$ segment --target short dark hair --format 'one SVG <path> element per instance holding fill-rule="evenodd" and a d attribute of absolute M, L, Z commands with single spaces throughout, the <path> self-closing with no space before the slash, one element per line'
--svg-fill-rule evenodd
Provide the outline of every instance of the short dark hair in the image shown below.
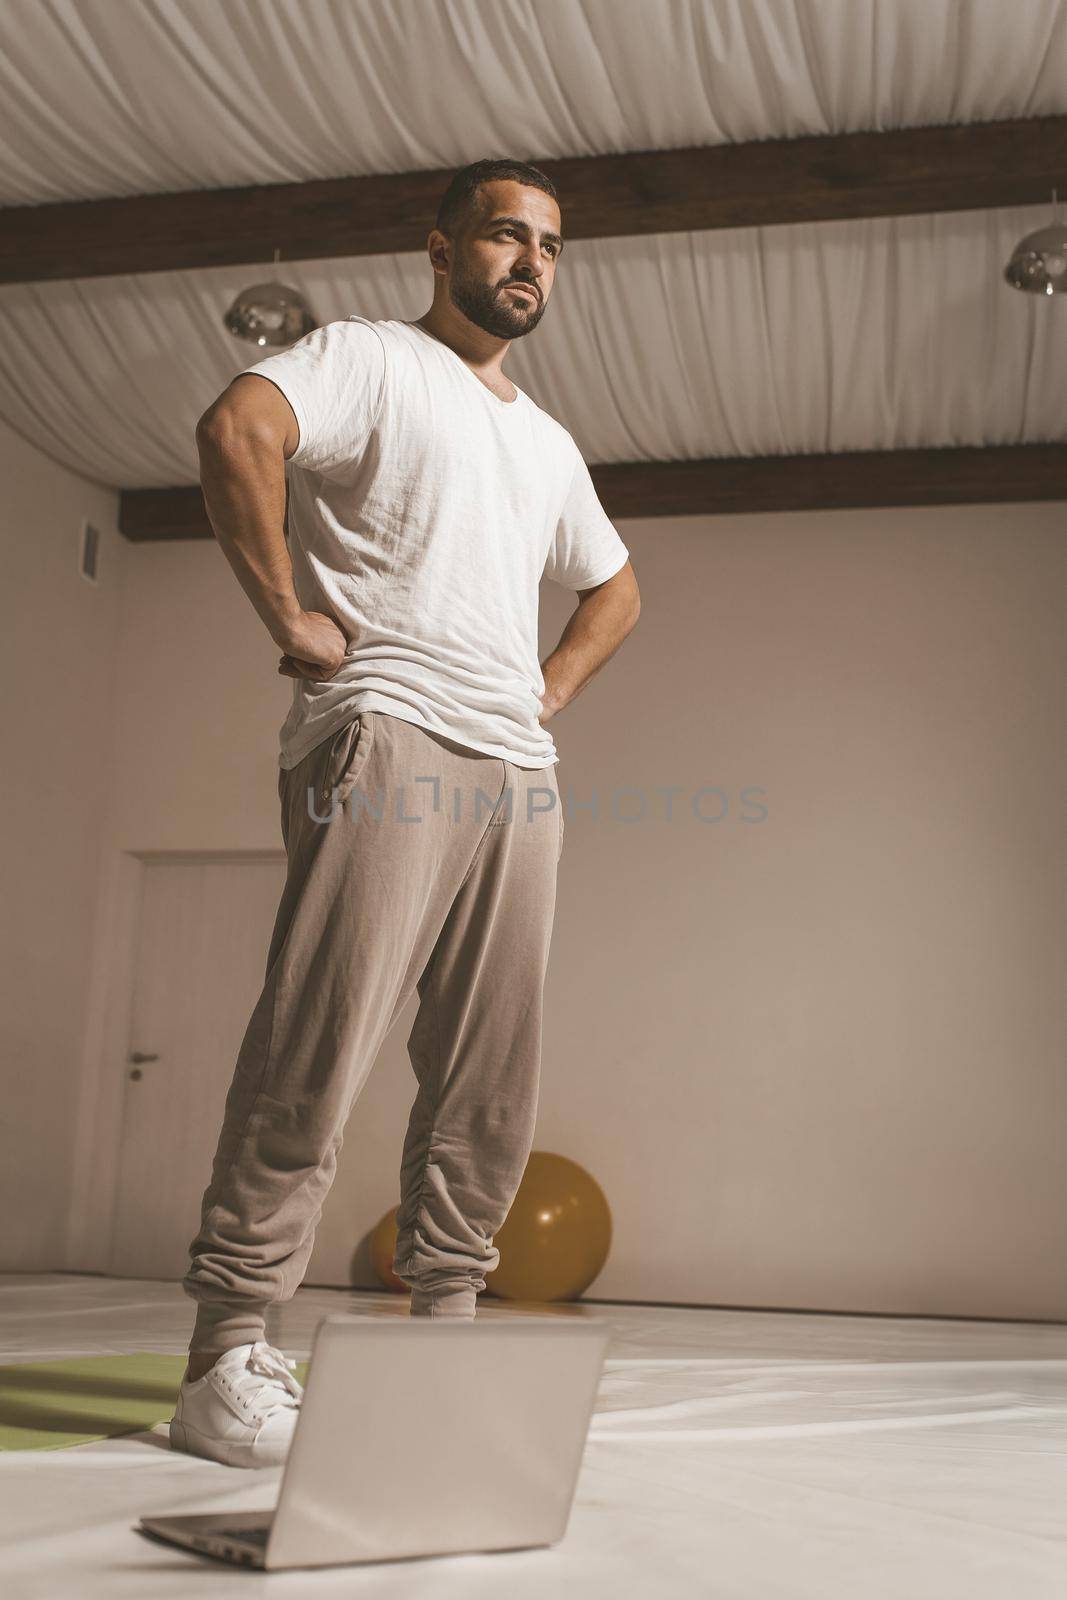
<path fill-rule="evenodd" d="M 478 190 L 483 183 L 501 179 L 514 181 L 542 190 L 556 200 L 557 191 L 550 178 L 539 169 L 525 162 L 508 159 L 484 159 L 468 165 L 454 175 L 440 200 L 434 227 L 452 239 L 475 206 Z"/>

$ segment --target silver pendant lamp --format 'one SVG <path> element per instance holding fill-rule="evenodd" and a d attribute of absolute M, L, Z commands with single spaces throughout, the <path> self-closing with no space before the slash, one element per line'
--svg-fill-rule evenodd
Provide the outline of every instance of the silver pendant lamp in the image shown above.
<path fill-rule="evenodd" d="M 240 291 L 223 318 L 225 326 L 236 337 L 263 347 L 281 347 L 290 345 L 303 337 L 318 325 L 302 293 L 289 286 L 273 280 L 252 285 Z M 280 251 L 275 249 L 274 264 L 278 262 Z"/>
<path fill-rule="evenodd" d="M 1059 221 L 1056 190 L 1052 190 L 1052 223 L 1025 236 L 1016 244 L 1009 262 L 1004 271 L 1005 280 L 1014 287 L 1027 292 L 1050 295 L 1067 292 L 1067 228 Z"/>

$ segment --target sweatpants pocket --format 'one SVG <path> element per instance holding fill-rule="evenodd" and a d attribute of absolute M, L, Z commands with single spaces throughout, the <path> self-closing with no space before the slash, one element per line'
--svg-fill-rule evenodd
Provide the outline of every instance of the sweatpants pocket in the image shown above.
<path fill-rule="evenodd" d="M 332 799 L 342 806 L 358 780 L 368 755 L 373 731 L 373 719 L 370 713 L 364 712 L 355 717 L 328 740 L 326 758 L 322 768 L 318 791 L 318 800 L 328 806 Z"/>

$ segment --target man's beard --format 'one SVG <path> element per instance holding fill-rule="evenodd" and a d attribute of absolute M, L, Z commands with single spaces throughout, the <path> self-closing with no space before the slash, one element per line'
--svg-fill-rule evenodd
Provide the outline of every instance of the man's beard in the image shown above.
<path fill-rule="evenodd" d="M 476 280 L 463 268 L 458 268 L 451 279 L 450 296 L 453 304 L 474 324 L 495 337 L 512 340 L 530 333 L 538 324 L 545 308 L 542 300 L 515 299 L 503 285 L 489 285 Z M 511 283 L 519 280 L 504 280 Z"/>

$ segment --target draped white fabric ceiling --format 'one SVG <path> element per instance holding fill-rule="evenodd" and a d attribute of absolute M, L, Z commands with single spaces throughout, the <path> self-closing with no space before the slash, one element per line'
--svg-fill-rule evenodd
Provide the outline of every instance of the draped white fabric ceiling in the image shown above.
<path fill-rule="evenodd" d="M 0 203 L 10 204 L 460 165 L 492 153 L 532 159 L 915 125 L 1059 114 L 1067 111 L 1067 3 L 1057 0 L 713 0 L 62 0 L 6 0 L 0 12 Z M 1011 290 L 1000 276 L 1015 239 L 1049 219 L 1047 206 L 1003 210 L 570 242 L 542 327 L 510 351 L 506 370 L 570 428 L 590 461 L 1050 440 L 1064 437 L 1065 306 Z M 0 287 L 0 416 L 54 458 L 95 480 L 129 487 L 195 480 L 194 420 L 233 373 L 257 358 L 223 329 L 220 316 L 239 287 L 272 272 L 243 267 Z M 278 275 L 306 291 L 320 322 L 346 315 L 417 317 L 430 303 L 432 275 L 418 254 L 283 264 Z"/>

